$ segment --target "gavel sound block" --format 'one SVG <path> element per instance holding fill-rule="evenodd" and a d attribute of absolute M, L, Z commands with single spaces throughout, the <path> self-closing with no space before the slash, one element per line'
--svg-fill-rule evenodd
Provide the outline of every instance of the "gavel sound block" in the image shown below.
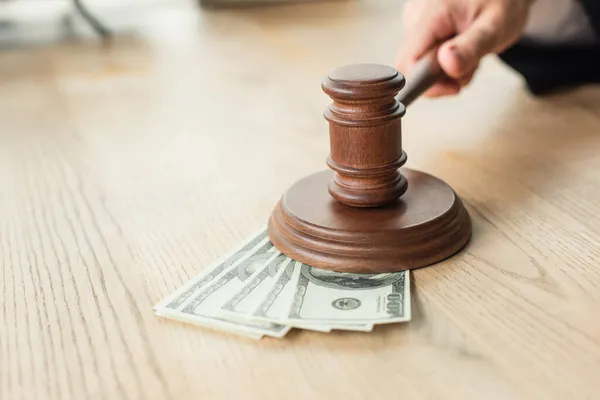
<path fill-rule="evenodd" d="M 395 68 L 376 64 L 356 64 L 339 68 L 331 73 L 322 83 L 322 89 L 333 101 L 323 114 L 329 124 L 330 154 L 327 159 L 328 169 L 305 177 L 290 187 L 277 204 L 268 222 L 268 235 L 274 246 L 287 256 L 311 266 L 340 272 L 369 273 L 393 272 L 427 266 L 445 259 L 459 251 L 469 240 L 471 233 L 471 220 L 459 197 L 445 182 L 428 174 L 403 167 L 407 160 L 407 153 L 403 150 L 401 120 L 407 108 L 395 97 L 405 85 L 405 79 Z"/>

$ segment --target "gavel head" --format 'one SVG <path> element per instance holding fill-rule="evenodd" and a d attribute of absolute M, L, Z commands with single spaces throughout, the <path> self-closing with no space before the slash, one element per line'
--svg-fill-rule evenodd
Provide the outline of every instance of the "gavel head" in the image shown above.
<path fill-rule="evenodd" d="M 377 64 L 353 64 L 336 69 L 322 82 L 322 89 L 333 101 L 325 111 L 324 116 L 329 123 L 330 145 L 330 154 L 327 160 L 328 166 L 335 172 L 328 188 L 331 196 L 343 204 L 356 207 L 373 207 L 384 206 L 394 202 L 407 190 L 407 181 L 398 170 L 406 161 L 406 155 L 402 147 L 401 119 L 405 113 L 405 107 L 395 97 L 405 84 L 405 79 L 395 68 Z"/>

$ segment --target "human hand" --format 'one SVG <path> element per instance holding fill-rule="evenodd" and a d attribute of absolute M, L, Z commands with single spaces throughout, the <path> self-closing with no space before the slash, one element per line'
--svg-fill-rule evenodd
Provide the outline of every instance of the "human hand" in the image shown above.
<path fill-rule="evenodd" d="M 516 42 L 523 32 L 531 5 L 534 0 L 409 0 L 405 5 L 403 17 L 404 36 L 396 62 L 396 68 L 405 76 L 409 75 L 415 63 L 431 49 L 439 45 L 437 52 L 437 60 L 446 77 L 436 83 L 422 95 L 426 97 L 435 97 L 456 94 L 471 81 L 481 59 L 488 54 L 501 52 Z"/>

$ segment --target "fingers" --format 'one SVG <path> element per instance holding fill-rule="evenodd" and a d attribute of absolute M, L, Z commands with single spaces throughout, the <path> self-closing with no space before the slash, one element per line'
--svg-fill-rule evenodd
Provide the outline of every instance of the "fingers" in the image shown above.
<path fill-rule="evenodd" d="M 448 78 L 439 81 L 430 88 L 425 92 L 423 93 L 423 97 L 432 98 L 451 95 L 455 95 L 459 93 L 461 89 L 460 83 L 454 80 Z"/>
<path fill-rule="evenodd" d="M 403 19 L 405 36 L 396 59 L 396 67 L 404 76 L 409 76 L 415 64 L 432 48 L 455 34 L 455 27 L 452 19 L 444 2 L 435 0 L 410 0 L 405 4 Z M 461 90 L 460 82 L 450 79 L 436 83 L 423 94 L 424 97 L 434 97 L 457 94 Z"/>
<path fill-rule="evenodd" d="M 412 0 L 405 7 L 404 24 L 405 36 L 402 41 L 399 52 L 396 58 L 396 67 L 403 75 L 408 75 L 416 62 L 432 47 L 454 34 L 454 28 L 451 19 L 442 3 L 437 1 L 421 1 L 417 3 Z"/>
<path fill-rule="evenodd" d="M 458 94 L 459 92 L 471 82 L 475 73 L 477 66 L 475 68 L 464 76 L 458 79 L 455 79 L 448 77 L 438 82 L 429 89 L 422 95 L 425 97 L 432 98 Z"/>
<path fill-rule="evenodd" d="M 478 67 L 478 63 L 471 71 L 459 79 L 458 78 L 458 82 L 461 88 L 463 88 L 470 84 Z"/>
<path fill-rule="evenodd" d="M 411 0 L 405 9 L 404 19 L 406 34 L 396 60 L 396 67 L 404 76 L 409 76 L 414 64 L 428 51 L 433 47 L 442 43 L 438 51 L 438 61 L 448 78 L 432 86 L 423 96 L 428 97 L 434 97 L 457 94 L 464 87 L 470 83 L 482 57 L 501 48 L 506 39 L 503 27 L 506 19 L 499 7 L 487 8 L 466 25 L 458 20 L 462 17 L 457 17 L 460 13 L 449 11 L 448 7 L 449 2 L 434 0 L 422 0 L 416 3 Z"/>
<path fill-rule="evenodd" d="M 449 77 L 459 80 L 462 80 L 472 74 L 478 65 L 481 58 L 488 54 L 493 52 L 498 46 L 500 42 L 499 30 L 497 24 L 495 25 L 497 19 L 494 13 L 488 12 L 477 18 L 466 30 L 443 44 L 439 49 L 438 58 L 440 64 L 442 68 Z"/>

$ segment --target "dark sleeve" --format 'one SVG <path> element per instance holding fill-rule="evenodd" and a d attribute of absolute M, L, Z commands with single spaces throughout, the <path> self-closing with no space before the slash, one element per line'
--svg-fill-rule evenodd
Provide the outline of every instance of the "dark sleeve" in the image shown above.
<path fill-rule="evenodd" d="M 590 20 L 591 25 L 595 31 L 597 37 L 600 37 L 600 2 L 597 0 L 580 0 Z"/>
<path fill-rule="evenodd" d="M 522 40 L 499 55 L 500 59 L 523 76 L 529 90 L 536 95 L 541 95 L 558 90 L 570 88 L 586 84 L 595 84 L 600 83 L 600 40 L 596 44 L 574 45 L 544 45 L 532 43 Z M 600 0 L 581 0 L 588 17 L 597 37 L 600 38 Z"/>

